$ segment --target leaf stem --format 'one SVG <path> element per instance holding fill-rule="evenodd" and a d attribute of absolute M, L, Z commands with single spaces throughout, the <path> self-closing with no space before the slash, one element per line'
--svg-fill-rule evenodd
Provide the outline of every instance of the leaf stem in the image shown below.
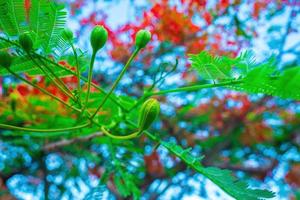
<path fill-rule="evenodd" d="M 92 79 L 92 77 L 93 67 L 96 55 L 97 52 L 95 51 L 93 51 L 91 59 L 90 64 L 88 75 L 88 79 L 87 84 L 88 84 L 87 93 L 84 105 L 82 111 L 83 113 L 86 108 L 88 103 L 90 92 L 91 85 Z"/>
<path fill-rule="evenodd" d="M 110 90 L 103 99 L 100 104 L 96 110 L 90 118 L 91 119 L 93 119 L 95 116 L 105 103 L 109 97 L 115 89 L 122 78 L 129 67 L 134 58 L 135 58 L 140 50 L 140 48 L 136 48 L 135 50 L 128 60 L 121 72 L 115 81 L 111 89 Z"/>
<path fill-rule="evenodd" d="M 89 122 L 84 124 L 72 127 L 63 128 L 55 129 L 37 129 L 33 128 L 21 127 L 5 124 L 0 124 L 0 128 L 3 129 L 12 130 L 16 130 L 30 132 L 38 132 L 42 133 L 55 132 L 61 132 L 75 130 L 84 128 L 90 125 L 91 123 Z"/>
<path fill-rule="evenodd" d="M 70 44 L 75 58 L 76 66 L 77 83 L 77 86 L 78 98 L 77 98 L 80 105 L 81 105 L 81 88 L 80 79 L 81 81 L 80 76 L 80 70 L 79 66 L 78 57 L 76 50 L 72 42 L 70 40 Z"/>
<path fill-rule="evenodd" d="M 71 97 L 75 102 L 75 99 L 72 92 L 71 91 L 65 84 L 54 72 L 47 64 L 48 63 L 46 63 L 39 58 L 39 59 L 44 65 L 47 69 L 55 78 L 65 89 L 65 90 L 71 94 L 73 96 Z"/>
<path fill-rule="evenodd" d="M 60 65 L 54 61 L 35 52 L 33 54 L 38 57 L 66 71 L 67 72 L 72 74 L 73 75 L 77 75 L 74 72 Z M 12 41 L 8 39 L 1 37 L 0 36 L 0 40 L 2 40 L 6 42 L 16 46 L 16 47 L 20 48 L 20 46 L 19 44 Z M 125 111 L 127 111 L 127 108 L 118 102 L 115 98 L 110 96 L 111 100 L 121 108 Z M 97 85 L 93 83 L 91 83 L 92 86 L 98 90 L 106 94 L 106 91 Z M 85 82 L 89 81 L 84 77 L 82 76 L 79 78 Z"/>
<path fill-rule="evenodd" d="M 26 79 L 17 74 L 10 69 L 8 68 L 6 68 L 9 72 L 17 78 L 23 81 L 29 85 L 38 89 L 42 92 L 58 101 L 64 105 L 78 112 L 81 112 L 81 110 L 70 105 L 65 102 L 52 94 L 43 88 L 41 88 L 41 87 L 37 85 L 32 83 Z"/>
<path fill-rule="evenodd" d="M 73 96 L 69 94 L 69 92 L 71 93 L 70 91 L 66 91 L 59 83 L 61 83 L 62 84 L 65 86 L 62 82 L 56 75 L 54 72 L 44 65 L 54 77 L 55 79 L 52 78 L 50 74 L 34 59 L 29 53 L 28 55 L 29 57 L 38 67 L 45 75 L 46 76 L 52 81 L 55 85 L 56 86 L 66 95 L 73 100 L 74 100 L 74 97 Z M 60 80 L 58 84 L 55 80 L 56 78 L 56 80 Z"/>
<path fill-rule="evenodd" d="M 77 76 L 75 75 L 77 74 L 72 71 L 58 64 L 52 60 L 49 59 L 39 54 L 35 53 L 35 57 L 36 56 L 56 66 L 62 69 L 71 74 Z M 114 98 L 112 97 L 110 97 L 112 101 L 120 107 L 125 111 L 127 111 L 127 109 Z M 107 92 L 103 89 L 97 85 L 91 82 L 91 86 L 92 86 L 101 92 L 105 94 L 107 94 Z M 85 82 L 87 82 L 88 81 L 86 77 L 80 76 L 80 79 L 84 81 Z"/>
<path fill-rule="evenodd" d="M 114 139 L 123 140 L 131 139 L 136 137 L 140 135 L 140 131 L 135 132 L 128 135 L 122 136 L 115 135 L 110 133 L 102 126 L 101 129 L 102 132 L 109 137 Z"/>
<path fill-rule="evenodd" d="M 182 92 L 187 92 L 196 91 L 201 89 L 210 88 L 220 87 L 233 85 L 242 83 L 244 81 L 241 79 L 237 80 L 232 80 L 224 82 L 217 83 L 211 84 L 204 84 L 191 86 L 187 86 L 173 89 L 168 90 L 164 90 L 157 92 L 152 92 L 145 95 L 147 97 L 153 96 L 156 95 L 163 95 L 171 93 Z"/>

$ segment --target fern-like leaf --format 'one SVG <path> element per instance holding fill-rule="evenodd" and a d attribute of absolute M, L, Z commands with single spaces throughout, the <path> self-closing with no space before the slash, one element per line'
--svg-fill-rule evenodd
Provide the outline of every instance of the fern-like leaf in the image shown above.
<path fill-rule="evenodd" d="M 61 36 L 61 32 L 65 26 L 66 20 L 66 12 L 63 5 L 53 3 L 46 0 L 32 0 L 32 8 L 30 9 L 30 13 L 29 17 L 30 21 L 29 26 L 30 26 L 30 30 L 37 34 L 37 43 L 41 45 L 43 49 L 45 54 L 52 53 L 55 55 L 60 53 L 62 49 L 64 49 L 68 44 Z"/>
<path fill-rule="evenodd" d="M 300 66 L 291 68 L 285 70 L 275 83 L 274 85 L 277 90 L 276 91 L 277 96 L 279 96 L 283 98 L 291 98 L 295 99 L 300 100 Z"/>
<path fill-rule="evenodd" d="M 201 78 L 209 80 L 219 80 L 230 79 L 236 77 L 245 75 L 255 64 L 253 55 L 251 51 L 246 51 L 241 53 L 241 55 L 236 58 L 232 58 L 224 56 L 220 57 L 211 55 L 207 52 L 204 51 L 196 55 L 190 53 L 189 57 L 192 64 L 192 68 L 197 70 Z"/>
<path fill-rule="evenodd" d="M 206 79 L 218 80 L 221 82 L 229 79 L 234 80 L 240 80 L 241 84 L 228 85 L 228 88 L 249 93 L 253 93 L 255 94 L 260 93 L 285 98 L 289 98 L 297 100 L 300 100 L 300 67 L 296 67 L 285 70 L 282 72 L 275 69 L 274 62 L 274 58 L 271 58 L 265 62 L 260 64 L 255 63 L 252 55 L 250 52 L 246 52 L 235 58 L 230 58 L 225 56 L 221 57 L 213 57 L 206 52 L 202 52 L 197 55 L 190 55 L 192 63 L 192 67 L 198 71 L 200 76 Z M 222 74 L 220 69 L 224 69 Z M 225 76 L 225 71 L 227 76 Z"/>
<path fill-rule="evenodd" d="M 11 66 L 10 69 L 16 73 L 25 73 L 29 75 L 45 75 L 38 67 L 35 63 L 39 63 L 41 67 L 45 68 L 46 70 L 45 65 L 44 67 L 36 57 L 34 60 L 34 61 L 30 59 L 26 56 L 22 56 L 18 57 L 15 57 Z M 52 67 L 51 68 L 55 73 L 58 77 L 63 77 L 67 76 L 72 75 L 70 71 L 66 69 L 65 70 L 63 66 L 60 67 L 56 65 L 52 65 L 48 63 L 48 67 Z M 5 68 L 1 68 L 0 71 L 0 76 L 8 75 L 10 74 Z"/>
<path fill-rule="evenodd" d="M 24 32 L 28 31 L 28 27 L 26 23 L 26 17 L 25 10 L 23 6 L 24 3 L 23 0 L 1 0 L 0 3 L 0 29 L 4 31 L 4 33 L 10 36 L 14 36 L 19 35 Z"/>
<path fill-rule="evenodd" d="M 223 65 L 226 63 L 220 58 L 215 58 L 206 52 L 205 53 L 204 51 L 197 55 L 189 55 L 192 63 L 192 67 L 196 69 L 199 73 L 202 78 L 211 80 L 216 79 L 225 79 L 230 78 L 230 73 L 231 67 L 229 62 L 227 65 Z"/>
<path fill-rule="evenodd" d="M 16 73 L 26 73 L 30 74 L 32 73 L 37 74 L 41 74 L 40 70 L 38 70 L 33 61 L 28 59 L 29 58 L 23 57 L 16 57 L 13 62 L 13 63 L 10 68 L 10 69 Z M 4 68 L 1 68 L 0 71 L 0 75 L 7 75 L 11 74 Z"/>
<path fill-rule="evenodd" d="M 43 46 L 46 54 L 47 53 L 51 53 L 53 48 L 57 46 L 59 41 L 62 41 L 60 40 L 61 36 L 61 32 L 63 29 L 65 25 L 66 21 L 66 12 L 63 7 L 64 6 L 51 4 L 51 7 L 49 13 L 49 20 L 48 29 L 45 36 L 45 41 L 44 39 Z"/>
<path fill-rule="evenodd" d="M 206 167 L 208 168 L 201 167 L 197 167 L 198 172 L 199 172 L 209 179 L 227 193 L 233 197 L 239 200 L 241 199 L 246 200 L 258 200 L 262 199 L 273 198 L 274 197 L 274 193 L 266 190 L 256 189 L 251 189 L 246 182 L 240 181 L 239 181 L 233 176 L 231 171 L 227 170 L 223 170 L 218 168 L 212 167 Z"/>
<path fill-rule="evenodd" d="M 206 177 L 218 186 L 224 191 L 231 196 L 237 199 L 250 200 L 258 200 L 272 198 L 274 197 L 274 193 L 266 190 L 257 189 L 253 189 L 249 188 L 248 184 L 244 182 L 238 180 L 233 176 L 231 171 L 219 169 L 214 167 L 203 167 L 200 162 L 201 158 L 197 158 L 192 155 L 189 149 L 182 149 L 182 147 L 173 143 L 162 141 L 156 137 L 155 140 L 159 141 L 162 146 L 163 146 L 178 157 L 189 166 Z M 152 134 L 151 137 L 155 137 Z"/>

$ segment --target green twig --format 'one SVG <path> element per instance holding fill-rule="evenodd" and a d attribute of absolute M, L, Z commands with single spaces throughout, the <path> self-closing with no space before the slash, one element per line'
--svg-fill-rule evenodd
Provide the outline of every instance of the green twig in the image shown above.
<path fill-rule="evenodd" d="M 55 132 L 63 132 L 68 131 L 81 129 L 86 127 L 90 125 L 90 122 L 84 124 L 72 127 L 63 128 L 55 129 L 39 129 L 33 128 L 21 127 L 5 124 L 0 124 L 0 128 L 2 129 L 13 130 L 23 131 L 30 132 L 38 132 L 42 133 Z"/>
<path fill-rule="evenodd" d="M 101 130 L 102 132 L 109 137 L 114 139 L 123 140 L 131 139 L 136 137 L 140 135 L 140 131 L 135 132 L 128 135 L 122 136 L 116 135 L 109 133 L 102 125 Z"/>
<path fill-rule="evenodd" d="M 71 74 L 76 76 L 76 73 L 71 70 L 64 67 L 60 65 L 54 61 L 35 52 L 33 54 L 41 59 L 54 65 L 62 69 Z M 110 96 L 110 99 L 123 110 L 126 111 L 127 111 L 127 108 L 121 104 L 112 96 Z M 0 40 L 4 41 L 13 45 L 19 48 L 21 48 L 19 44 L 12 41 L 8 39 L 1 37 L 0 36 Z M 93 83 L 91 83 L 92 86 L 101 92 L 105 94 L 107 94 L 106 91 L 97 85 Z M 80 79 L 85 82 L 89 81 L 85 78 L 86 77 L 81 76 Z"/>
<path fill-rule="evenodd" d="M 96 53 L 94 50 L 91 58 L 89 70 L 88 75 L 88 79 L 87 83 L 88 85 L 86 97 L 85 102 L 83 106 L 82 112 L 84 112 L 84 111 L 87 106 L 89 98 L 91 85 L 92 79 L 93 66 L 94 64 Z"/>
<path fill-rule="evenodd" d="M 95 116 L 105 103 L 109 97 L 115 89 L 122 78 L 129 67 L 134 58 L 135 58 L 140 50 L 141 49 L 137 48 L 130 57 L 128 61 L 127 62 L 119 75 L 113 85 L 111 89 L 110 90 L 103 99 L 94 113 L 91 117 L 90 119 L 93 119 Z"/>
<path fill-rule="evenodd" d="M 51 60 L 47 58 L 42 56 L 43 55 L 36 54 L 36 56 L 40 57 L 40 58 L 45 60 L 46 61 L 51 63 L 52 64 L 57 66 L 58 67 L 59 67 L 69 73 L 76 76 L 76 75 L 77 74 L 72 71 L 62 66 Z M 126 111 L 127 109 L 122 105 L 114 98 L 111 95 L 110 98 L 113 102 L 119 106 L 124 110 Z M 93 83 L 91 83 L 91 87 L 92 86 L 101 92 L 105 94 L 107 94 L 106 91 L 97 85 Z M 88 82 L 88 79 L 82 76 L 80 77 L 84 82 Z"/>
<path fill-rule="evenodd" d="M 47 69 L 54 77 L 64 88 L 66 91 L 67 92 L 68 92 L 73 96 L 69 98 L 72 98 L 75 102 L 75 99 L 72 92 L 71 91 L 65 84 L 54 72 L 43 60 L 39 58 L 39 59 L 44 65 Z"/>
<path fill-rule="evenodd" d="M 163 95 L 171 93 L 182 92 L 189 92 L 196 91 L 201 89 L 210 88 L 220 87 L 233 85 L 237 84 L 240 84 L 244 81 L 240 79 L 241 80 L 232 80 L 224 82 L 211 84 L 206 84 L 190 86 L 182 87 L 174 89 L 167 90 L 163 90 L 158 92 L 152 92 L 145 95 L 148 97 L 158 95 Z"/>
<path fill-rule="evenodd" d="M 47 71 L 33 58 L 29 53 L 28 55 L 29 57 L 37 66 L 45 75 L 47 77 L 52 81 L 55 85 L 56 86 L 66 95 L 73 100 L 75 100 L 73 96 L 69 94 L 70 91 L 69 90 L 67 91 L 58 83 L 53 79 L 51 75 L 49 75 Z M 65 86 L 63 82 L 62 84 L 62 81 L 58 78 L 54 72 L 44 65 L 54 77 L 57 81 L 58 79 L 60 83 L 64 86 Z"/>
<path fill-rule="evenodd" d="M 71 47 L 75 58 L 76 66 L 77 83 L 77 86 L 78 98 L 77 98 L 80 105 L 81 105 L 81 88 L 80 79 L 81 81 L 80 76 L 80 70 L 78 60 L 78 56 L 75 48 L 72 42 L 70 42 Z"/>
<path fill-rule="evenodd" d="M 68 104 L 62 100 L 52 94 L 43 88 L 41 88 L 41 87 L 37 85 L 32 83 L 26 79 L 17 74 L 10 69 L 8 68 L 6 68 L 9 72 L 17 78 L 32 86 L 33 87 L 37 88 L 38 89 L 42 92 L 58 101 L 64 105 L 78 112 L 81 112 L 81 110 L 74 107 Z"/>

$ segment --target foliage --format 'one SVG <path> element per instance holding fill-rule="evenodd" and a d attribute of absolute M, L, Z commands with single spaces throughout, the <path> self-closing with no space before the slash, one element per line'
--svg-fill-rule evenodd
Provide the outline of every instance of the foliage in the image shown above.
<path fill-rule="evenodd" d="M 199 73 L 200 77 L 211 80 L 239 80 L 241 83 L 228 87 L 235 89 L 251 93 L 261 93 L 269 95 L 300 100 L 300 94 L 298 89 L 300 89 L 300 67 L 294 67 L 281 71 L 276 70 L 274 63 L 275 62 L 274 57 L 263 63 L 256 64 L 252 55 L 248 52 L 242 53 L 238 58 L 230 58 L 225 56 L 221 57 L 213 57 L 206 52 L 202 52 L 197 55 L 189 55 L 192 62 L 192 67 L 196 69 Z"/>
<path fill-rule="evenodd" d="M 136 24 L 128 24 L 113 31 L 104 20 L 97 21 L 95 14 L 80 20 L 83 28 L 100 24 L 105 42 L 95 49 L 90 57 L 87 52 L 92 48 L 80 49 L 73 39 L 64 36 L 67 13 L 62 4 L 41 0 L 9 0 L 0 2 L 0 50 L 13 56 L 13 64 L 0 68 L 0 76 L 15 82 L 11 85 L 3 84 L 0 107 L 0 148 L 5 150 L 3 154 L 11 154 L 10 159 L 0 158 L 3 165 L 0 174 L 0 182 L 4 182 L 6 186 L 0 185 L 0 189 L 6 190 L 9 185 L 9 179 L 16 174 L 24 173 L 38 178 L 30 180 L 30 176 L 25 179 L 34 188 L 42 182 L 45 199 L 61 198 L 65 195 L 73 199 L 68 183 L 73 182 L 77 189 L 81 180 L 92 189 L 82 199 L 102 198 L 106 190 L 119 199 L 126 198 L 139 199 L 146 196 L 149 191 L 154 199 L 166 190 L 158 191 L 159 187 L 163 181 L 170 182 L 179 173 L 191 170 L 204 176 L 233 198 L 238 199 L 267 199 L 275 196 L 274 192 L 262 189 L 252 189 L 243 179 L 247 177 L 236 175 L 231 171 L 242 171 L 249 174 L 253 173 L 262 179 L 277 166 L 277 161 L 270 156 L 261 153 L 267 168 L 260 172 L 247 167 L 247 159 L 253 158 L 253 152 L 260 152 L 260 148 L 268 148 L 272 145 L 297 145 L 296 135 L 299 116 L 267 101 L 273 96 L 292 101 L 300 99 L 300 69 L 297 65 L 281 70 L 277 67 L 278 63 L 274 56 L 263 62 L 256 62 L 250 50 L 238 55 L 238 51 L 228 51 L 221 41 L 226 40 L 226 44 L 240 50 L 256 33 L 246 32 L 247 28 L 235 14 L 232 19 L 235 28 L 233 32 L 236 40 L 227 39 L 230 31 L 226 31 L 223 36 L 217 32 L 210 34 L 204 33 L 204 27 L 210 26 L 222 15 L 231 15 L 231 8 L 236 9 L 240 7 L 238 1 L 222 1 L 209 10 L 205 9 L 207 1 L 179 1 L 179 6 L 171 6 L 168 1 L 155 1 L 151 9 L 143 12 L 143 18 Z M 111 76 L 103 77 L 93 71 L 93 67 L 100 48 L 106 50 L 115 63 L 125 65 L 116 78 Z M 196 97 L 193 102 L 177 108 L 174 119 L 167 111 L 170 101 L 164 96 L 173 93 L 187 94 L 194 91 L 203 98 L 206 94 L 209 101 L 198 105 Z M 273 114 L 289 125 L 282 125 L 280 133 L 276 133 L 274 128 L 265 122 L 264 115 Z M 183 84 L 170 90 L 165 80 L 178 72 L 182 72 Z M 188 61 L 184 57 L 184 69 L 180 68 L 177 58 L 170 55 L 182 52 L 183 47 L 188 54 L 192 69 L 198 72 L 198 77 L 193 70 L 188 71 Z M 33 39 L 33 48 L 23 49 L 19 43 L 18 37 L 24 34 Z M 268 4 L 254 2 L 251 16 L 258 20 L 260 13 Z M 287 182 L 297 187 L 299 183 L 293 178 L 299 166 L 295 163 L 286 177 Z M 201 92 L 209 88 L 218 88 L 226 94 L 222 97 L 214 97 Z M 255 102 L 243 94 L 228 92 L 232 90 L 254 94 L 265 94 Z M 138 69 L 131 65 L 134 61 L 142 70 L 141 85 L 134 80 Z M 155 113 L 145 111 L 144 102 L 155 102 Z M 203 27 L 191 20 L 198 13 L 205 22 Z M 130 85 L 121 87 L 121 80 L 128 75 L 131 80 Z M 144 116 L 143 123 L 148 126 L 141 129 L 137 116 Z M 210 130 L 208 136 L 204 137 L 198 134 L 198 130 Z M 51 185 L 59 192 L 59 197 L 49 191 Z M 84 1 L 77 1 L 70 6 L 80 7 Z M 109 47 L 102 48 L 106 41 L 108 31 Z M 91 184 L 90 177 L 96 178 L 97 186 Z M 91 34 L 93 48 L 95 45 L 95 32 Z M 128 41 L 120 38 L 125 34 L 130 35 Z M 237 156 L 242 149 L 248 151 L 241 156 Z M 10 194 L 19 197 L 15 188 Z M 152 85 L 145 84 L 150 75 Z M 165 158 L 157 152 L 166 151 Z M 161 183 L 153 189 L 156 180 Z M 278 4 L 275 0 L 272 5 L 277 8 Z M 130 92 L 136 88 L 138 95 Z M 75 14 L 76 10 L 72 7 L 71 14 Z M 159 107 L 157 102 L 161 102 L 161 113 Z M 153 42 L 149 42 L 152 33 Z M 210 43 L 210 38 L 214 38 L 214 42 Z M 169 64 L 170 59 L 175 65 Z M 279 155 L 282 148 L 278 148 Z"/>

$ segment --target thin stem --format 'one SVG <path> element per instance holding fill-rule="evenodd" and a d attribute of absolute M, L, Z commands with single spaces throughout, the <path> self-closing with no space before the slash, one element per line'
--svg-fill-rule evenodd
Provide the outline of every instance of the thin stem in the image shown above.
<path fill-rule="evenodd" d="M 95 57 L 97 52 L 95 51 L 94 50 L 91 58 L 91 59 L 88 75 L 88 79 L 87 83 L 88 83 L 87 93 L 83 109 L 82 110 L 83 113 L 84 111 L 87 106 L 89 98 L 91 85 L 92 80 L 93 64 L 94 66 Z"/>
<path fill-rule="evenodd" d="M 35 52 L 33 54 L 38 57 L 62 69 L 71 74 L 76 76 L 76 72 L 75 74 L 73 71 L 66 68 L 62 66 L 50 59 L 39 54 Z M 115 99 L 114 97 L 110 96 L 110 99 L 121 108 L 125 111 L 127 111 L 126 107 L 124 106 Z M 0 37 L 0 40 L 2 40 L 16 46 L 20 48 L 20 46 L 19 44 L 2 37 Z M 103 93 L 106 94 L 106 91 L 97 85 L 93 83 L 91 83 L 92 86 Z M 79 78 L 85 82 L 89 81 L 84 77 L 82 76 Z"/>
<path fill-rule="evenodd" d="M 140 135 L 140 131 L 135 132 L 128 135 L 122 136 L 114 135 L 110 133 L 103 127 L 101 127 L 101 131 L 106 135 L 109 137 L 113 138 L 114 139 L 125 140 L 134 138 Z"/>
<path fill-rule="evenodd" d="M 56 86 L 66 95 L 70 98 L 74 100 L 73 96 L 72 96 L 63 88 L 62 87 L 62 86 L 55 81 L 42 66 L 29 54 L 28 55 L 29 57 L 38 67 L 45 75 L 46 76 L 52 81 L 55 85 Z M 55 80 L 61 80 L 57 77 L 56 76 L 53 72 L 51 73 L 55 75 L 53 76 L 57 79 Z M 48 70 L 50 71 L 49 68 Z"/>
<path fill-rule="evenodd" d="M 109 97 L 115 89 L 122 78 L 129 67 L 134 58 L 135 58 L 140 50 L 138 47 L 133 53 L 127 62 L 119 75 L 115 81 L 111 89 L 110 90 L 103 99 L 97 109 L 91 117 L 90 119 L 93 119 L 95 116 L 105 103 Z"/>
<path fill-rule="evenodd" d="M 0 127 L 1 129 L 14 130 L 22 131 L 31 132 L 47 133 L 52 132 L 62 132 L 74 130 L 81 129 L 86 127 L 90 125 L 91 123 L 89 122 L 84 124 L 72 127 L 63 128 L 55 129 L 37 129 L 33 128 L 21 127 L 5 124 L 0 124 Z"/>
<path fill-rule="evenodd" d="M 78 98 L 77 98 L 80 105 L 81 105 L 81 88 L 80 79 L 81 81 L 80 76 L 80 70 L 78 60 L 78 56 L 75 48 L 72 42 L 70 40 L 70 44 L 75 58 L 76 66 L 77 83 L 77 86 Z"/>
<path fill-rule="evenodd" d="M 168 90 L 164 90 L 157 92 L 149 92 L 147 93 L 138 100 L 128 111 L 129 113 L 148 98 L 152 96 L 158 95 L 162 95 L 171 93 L 180 92 L 186 92 L 195 91 L 208 88 L 219 87 L 229 85 L 237 84 L 242 83 L 242 80 L 233 80 L 231 81 L 225 82 L 213 84 L 207 84 L 192 86 L 188 86 L 174 89 Z"/>
<path fill-rule="evenodd" d="M 72 71 L 58 64 L 52 60 L 51 60 L 36 53 L 35 54 L 35 55 L 48 62 L 59 67 L 69 73 L 72 73 L 70 74 L 77 76 L 75 75 L 77 74 Z M 111 95 L 110 98 L 111 100 L 125 111 L 127 111 L 127 109 L 114 98 Z M 105 94 L 107 94 L 106 91 L 97 85 L 93 83 L 91 83 L 91 87 L 92 86 L 98 90 Z M 82 76 L 79 78 L 85 82 L 89 81 L 88 80 L 88 79 Z"/>
<path fill-rule="evenodd" d="M 154 92 L 146 94 L 147 97 L 157 95 L 163 95 L 171 93 L 182 92 L 187 92 L 196 91 L 201 89 L 210 88 L 226 86 L 237 84 L 239 84 L 243 82 L 243 80 L 230 80 L 232 81 L 220 82 L 222 83 L 206 84 L 198 85 L 182 87 L 174 89 L 167 90 L 163 90 L 158 92 Z"/>
<path fill-rule="evenodd" d="M 43 88 L 42 88 L 39 86 L 35 84 L 34 84 L 22 77 L 17 74 L 10 69 L 8 68 L 6 68 L 9 72 L 17 78 L 32 86 L 33 87 L 37 88 L 38 89 L 42 92 L 58 101 L 64 105 L 78 112 L 80 112 L 82 111 L 68 104 L 62 100 L 52 94 Z"/>
<path fill-rule="evenodd" d="M 149 132 L 150 131 L 144 130 L 143 133 L 144 133 L 152 140 L 159 143 L 160 144 L 161 143 L 159 138 Z M 126 122 L 130 125 L 135 128 L 139 128 L 138 127 L 135 123 L 130 120 L 126 120 Z"/>
<path fill-rule="evenodd" d="M 19 47 L 21 46 L 17 43 L 5 38 L 1 37 L 0 36 L 0 40 L 1 40 L 14 45 L 18 47 Z"/>
<path fill-rule="evenodd" d="M 54 72 L 45 62 L 40 59 L 39 59 L 44 65 L 47 69 L 55 78 L 64 88 L 67 92 L 68 92 L 73 96 L 71 97 L 75 102 L 75 99 L 72 92 L 71 91 L 65 84 Z"/>

